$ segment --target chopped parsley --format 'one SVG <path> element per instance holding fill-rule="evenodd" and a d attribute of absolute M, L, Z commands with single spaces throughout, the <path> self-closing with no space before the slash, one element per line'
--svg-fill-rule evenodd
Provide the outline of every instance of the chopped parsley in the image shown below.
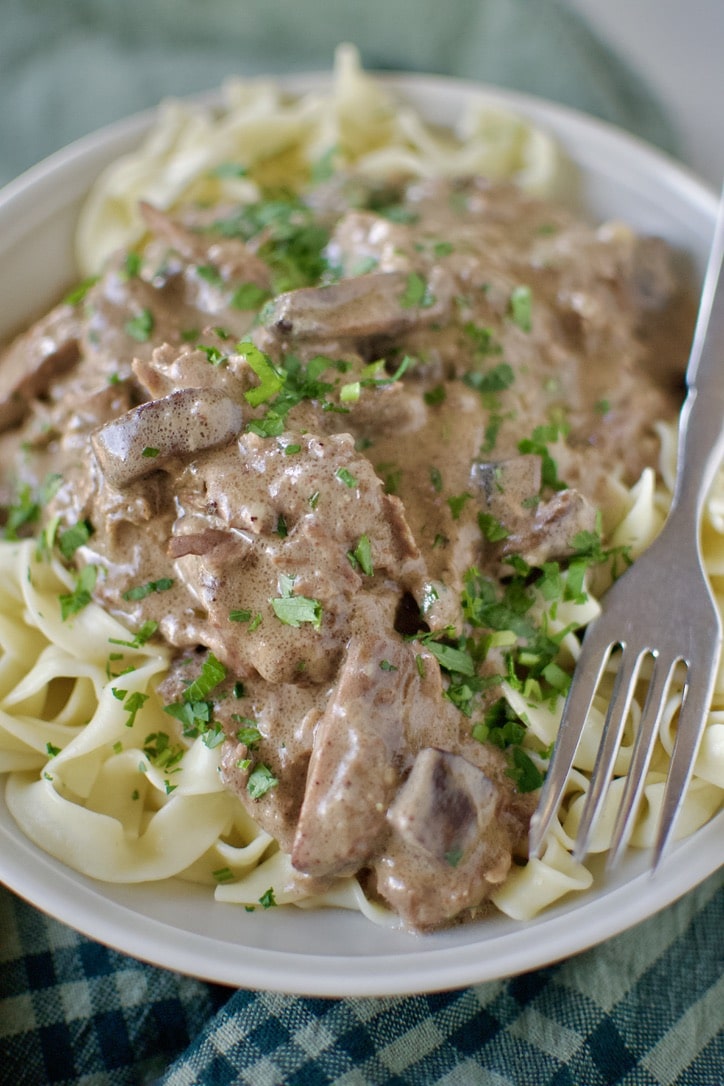
<path fill-rule="evenodd" d="M 145 738 L 143 750 L 151 763 L 161 770 L 167 772 L 177 766 L 182 759 L 186 749 L 181 744 L 173 744 L 167 732 L 155 732 L 150 734 Z"/>
<path fill-rule="evenodd" d="M 322 616 L 322 607 L 318 600 L 302 596 L 294 596 L 290 595 L 270 599 L 270 602 L 275 615 L 283 624 L 296 628 L 306 623 L 310 624 L 317 630 L 321 628 Z"/>
<path fill-rule="evenodd" d="M 259 799 L 278 784 L 278 780 L 274 775 L 270 768 L 264 763 L 257 763 L 251 771 L 247 780 L 247 790 L 252 799 Z"/>
<path fill-rule="evenodd" d="M 518 328 L 527 333 L 532 330 L 532 293 L 530 287 L 526 285 L 517 285 L 511 292 L 509 305 L 511 318 Z"/>
<path fill-rule="evenodd" d="M 223 867 L 224 868 L 217 869 L 212 872 L 212 876 L 217 883 L 223 883 L 233 881 L 234 875 L 231 869 L 227 866 Z"/>
<path fill-rule="evenodd" d="M 557 466 L 547 447 L 566 435 L 568 428 L 565 423 L 549 423 L 536 426 L 530 438 L 521 439 L 518 443 L 518 451 L 524 454 L 534 454 L 541 457 L 542 467 L 542 486 L 555 490 L 566 489 L 567 484 L 559 478 Z"/>
<path fill-rule="evenodd" d="M 255 203 L 242 205 L 228 216 L 213 223 L 210 229 L 227 237 L 239 237 L 246 241 L 262 233 L 265 240 L 259 247 L 258 254 L 266 263 L 270 270 L 274 294 L 317 283 L 326 271 L 327 267 L 324 251 L 329 239 L 329 229 L 315 221 L 314 211 L 297 198 L 282 193 Z"/>
<path fill-rule="evenodd" d="M 240 726 L 235 733 L 237 740 L 251 750 L 256 747 L 263 737 L 254 720 L 250 718 L 235 715 L 233 718 L 235 722 L 239 722 Z"/>
<path fill-rule="evenodd" d="M 36 523 L 44 506 L 50 501 L 57 491 L 62 481 L 62 477 L 56 473 L 50 473 L 36 492 L 29 484 L 23 484 L 18 488 L 14 502 L 7 509 L 6 522 L 4 528 L 4 537 L 9 540 L 17 540 L 22 529 L 31 527 Z"/>
<path fill-rule="evenodd" d="M 126 254 L 123 267 L 123 278 L 130 279 L 138 277 L 142 264 L 142 258 L 140 253 L 132 249 Z"/>
<path fill-rule="evenodd" d="M 238 345 L 239 352 L 259 379 L 260 384 L 244 393 L 245 398 L 251 406 L 255 407 L 272 399 L 282 387 L 284 383 L 284 377 L 275 368 L 266 354 L 250 342 L 243 342 Z"/>
<path fill-rule="evenodd" d="M 447 392 L 445 386 L 440 384 L 428 390 L 423 395 L 425 403 L 429 406 L 437 406 L 443 403 L 447 396 Z"/>
<path fill-rule="evenodd" d="M 86 543 L 92 534 L 92 527 L 89 521 L 85 520 L 79 522 L 60 533 L 57 540 L 58 548 L 65 559 L 70 560 L 78 548 Z"/>
<path fill-rule="evenodd" d="M 193 739 L 212 730 L 213 712 L 213 704 L 207 697 L 227 676 L 227 669 L 210 651 L 203 664 L 200 674 L 185 688 L 181 701 L 164 706 L 164 711 L 179 721 L 182 725 L 184 735 Z"/>
<path fill-rule="evenodd" d="M 506 775 L 513 779 L 519 792 L 526 793 L 534 791 L 542 786 L 544 779 L 544 775 L 536 766 L 531 758 L 521 746 L 511 748 L 510 757 L 510 763 L 506 771 Z"/>
<path fill-rule="evenodd" d="M 430 639 L 425 642 L 427 648 L 444 670 L 471 677 L 475 672 L 475 663 L 469 652 L 460 648 Z"/>
<path fill-rule="evenodd" d="M 197 344 L 197 349 L 201 350 L 205 355 L 210 364 L 216 366 L 220 366 L 228 360 L 228 355 L 215 345 L 209 345 Z"/>
<path fill-rule="evenodd" d="M 365 575 L 372 576 L 374 572 L 370 541 L 368 535 L 363 534 L 360 538 L 356 546 L 352 551 L 348 552 L 347 556 L 354 568 L 360 568 Z"/>
<path fill-rule="evenodd" d="M 478 512 L 478 524 L 483 535 L 486 540 L 493 543 L 502 541 L 508 537 L 509 533 L 503 524 L 490 514 L 483 512 Z"/>
<path fill-rule="evenodd" d="M 252 617 L 252 611 L 248 609 L 234 609 L 229 612 L 229 620 L 233 622 L 244 623 L 249 622 Z"/>
<path fill-rule="evenodd" d="M 504 391 L 514 383 L 515 375 L 513 370 L 509 363 L 501 362 L 486 372 L 470 371 L 463 376 L 464 383 L 482 394 L 498 393 Z"/>
<path fill-rule="evenodd" d="M 136 315 L 126 321 L 124 326 L 126 333 L 138 342 L 147 342 L 151 336 L 155 326 L 155 319 L 150 309 L 144 308 Z"/>
<path fill-rule="evenodd" d="M 135 635 L 131 640 L 125 640 L 113 638 L 108 639 L 110 644 L 115 644 L 133 649 L 141 648 L 156 632 L 158 628 L 158 623 L 154 621 L 150 620 L 143 623 Z"/>
<path fill-rule="evenodd" d="M 417 272 L 411 272 L 407 278 L 405 289 L 400 298 L 400 303 L 403 308 L 428 308 L 434 304 L 435 298 L 429 289 L 429 285 L 425 279 Z"/>
<path fill-rule="evenodd" d="M 469 321 L 463 326 L 463 330 L 473 346 L 474 352 L 481 355 L 500 354 L 502 351 L 502 347 L 491 328 Z"/>
<path fill-rule="evenodd" d="M 247 176 L 248 169 L 245 165 L 238 163 L 229 161 L 220 164 L 211 170 L 211 176 L 221 179 L 241 179 Z"/>
<path fill-rule="evenodd" d="M 240 285 L 233 292 L 230 303 L 232 307 L 243 311 L 259 309 L 269 298 L 270 294 L 269 290 L 258 286 L 253 283 L 249 282 Z"/>
<path fill-rule="evenodd" d="M 128 715 L 126 722 L 126 727 L 131 728 L 134 726 L 137 714 L 150 696 L 137 690 L 127 695 L 123 703 L 123 709 Z"/>
<path fill-rule="evenodd" d="M 86 565 L 80 572 L 76 580 L 74 589 L 69 593 L 60 594 L 59 598 L 62 620 L 66 621 L 69 617 L 82 611 L 92 600 L 92 593 L 95 587 L 99 568 L 94 565 Z"/>
<path fill-rule="evenodd" d="M 205 697 L 226 678 L 227 672 L 226 667 L 215 657 L 213 653 L 209 652 L 203 664 L 200 674 L 184 691 L 184 700 L 191 702 Z"/>
<path fill-rule="evenodd" d="M 83 280 L 66 295 L 64 299 L 65 304 L 76 306 L 84 301 L 89 291 L 98 282 L 99 276 L 92 276 Z"/>
<path fill-rule="evenodd" d="M 350 489 L 356 488 L 358 485 L 358 479 L 347 469 L 343 467 L 337 470 L 336 477 Z"/>
<path fill-rule="evenodd" d="M 219 286 L 223 285 L 223 278 L 218 267 L 212 264 L 196 265 L 196 274 L 205 281 L 214 286 Z"/>
<path fill-rule="evenodd" d="M 316 356 L 304 364 L 294 355 L 285 356 L 278 367 L 274 367 L 262 352 L 257 352 L 268 365 L 263 368 L 267 378 L 264 391 L 250 390 L 258 398 L 257 403 L 266 403 L 266 413 L 262 418 L 252 419 L 246 427 L 249 431 L 263 437 L 279 437 L 286 428 L 286 416 L 292 408 L 303 401 L 320 401 L 323 410 L 331 410 L 334 406 L 326 396 L 335 386 L 331 383 L 320 380 L 322 374 L 337 364 L 323 355 Z M 276 395 L 271 388 L 278 378 L 279 384 Z M 246 353 L 247 343 L 239 344 L 239 349 Z M 277 375 L 271 377 L 270 370 Z M 263 383 L 260 372 L 256 371 Z"/>
<path fill-rule="evenodd" d="M 171 589 L 175 583 L 173 579 L 169 578 L 162 578 L 157 580 L 148 582 L 142 585 L 135 586 L 127 590 L 122 593 L 122 598 L 127 601 L 136 601 L 144 599 L 150 595 Z"/>
<path fill-rule="evenodd" d="M 458 521 L 466 504 L 472 499 L 472 495 L 468 492 L 461 493 L 462 494 L 448 498 L 447 501 L 453 519 Z"/>

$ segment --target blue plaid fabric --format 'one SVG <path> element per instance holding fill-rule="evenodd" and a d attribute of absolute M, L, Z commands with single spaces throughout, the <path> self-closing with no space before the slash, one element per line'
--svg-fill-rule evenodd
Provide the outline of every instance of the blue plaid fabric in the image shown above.
<path fill-rule="evenodd" d="M 724 880 L 717 874 L 667 910 L 600 946 L 548 968 L 458 991 L 405 998 L 331 1000 L 291 997 L 260 991 L 233 991 L 146 965 L 92 942 L 0 889 L 0 1083 L 9 1086 L 228 1086 L 435 1086 L 720 1086 L 724 1081 Z"/>

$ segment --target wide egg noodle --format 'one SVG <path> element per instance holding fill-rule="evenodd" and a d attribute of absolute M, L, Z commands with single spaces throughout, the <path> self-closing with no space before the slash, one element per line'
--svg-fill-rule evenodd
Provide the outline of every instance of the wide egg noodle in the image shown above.
<path fill-rule="evenodd" d="M 69 586 L 61 566 L 38 560 L 33 543 L 0 545 L 4 590 L 0 600 L 4 661 L 22 651 L 25 675 L 0 701 L 0 768 L 9 774 L 5 796 L 11 815 L 31 840 L 77 871 L 107 881 L 133 882 L 167 878 L 183 870 L 212 845 L 226 827 L 238 802 L 222 786 L 217 772 L 218 753 L 195 741 L 177 777 L 163 773 L 150 763 L 143 750 L 145 736 L 170 724 L 153 694 L 153 679 L 167 666 L 167 654 L 149 646 L 119 649 L 108 640 L 129 642 L 129 633 L 93 603 L 64 623 L 60 617 L 59 594 Z M 148 697 L 129 728 L 129 714 L 117 694 L 120 681 L 127 694 L 137 692 Z M 134 668 L 120 677 L 109 677 L 107 670 L 112 655 L 123 657 L 118 666 Z M 56 690 L 60 683 L 66 687 L 62 699 Z"/>

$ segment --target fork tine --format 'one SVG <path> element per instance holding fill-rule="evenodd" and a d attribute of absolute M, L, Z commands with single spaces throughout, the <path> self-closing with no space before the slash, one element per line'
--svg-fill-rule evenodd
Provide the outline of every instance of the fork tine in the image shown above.
<path fill-rule="evenodd" d="M 580 862 L 586 855 L 592 830 L 605 799 L 633 696 L 642 661 L 648 650 L 636 654 L 625 649 L 617 672 L 600 742 L 572 854 L 574 859 Z"/>
<path fill-rule="evenodd" d="M 664 794 L 658 834 L 654 852 L 654 871 L 658 867 L 672 832 L 677 814 L 681 806 L 692 771 L 712 697 L 716 676 L 716 667 L 710 666 L 708 680 L 690 684 L 688 672 L 677 728 L 677 732 Z"/>
<path fill-rule="evenodd" d="M 545 838 L 558 808 L 588 714 L 602 675 L 615 644 L 600 637 L 595 639 L 596 629 L 595 625 L 588 630 L 564 707 L 554 749 L 536 810 L 531 818 L 529 832 L 529 856 L 534 859 L 539 856 Z"/>
<path fill-rule="evenodd" d="M 667 693 L 680 658 L 669 659 L 666 663 L 662 656 L 654 657 L 653 670 L 633 749 L 632 756 L 622 797 L 613 830 L 606 866 L 611 870 L 617 862 L 630 834 L 635 814 L 638 808 L 661 720 Z"/>

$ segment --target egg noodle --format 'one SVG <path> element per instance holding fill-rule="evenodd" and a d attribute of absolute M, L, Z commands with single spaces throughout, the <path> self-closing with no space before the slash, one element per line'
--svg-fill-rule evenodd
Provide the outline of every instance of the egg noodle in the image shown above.
<path fill-rule="evenodd" d="M 167 739 L 171 721 L 154 689 L 170 663 L 165 648 L 131 633 L 93 602 L 64 621 L 58 600 L 76 583 L 67 570 L 35 541 L 0 542 L 0 773 L 7 774 L 6 801 L 13 818 L 32 841 L 70 867 L 100 881 L 131 883 L 178 878 L 212 886 L 217 900 L 258 908 L 292 903 L 301 907 L 336 906 L 359 910 L 375 922 L 396 927 L 399 918 L 367 898 L 355 877 L 339 878 L 325 895 L 305 896 L 298 883 L 292 892 L 290 860 L 219 779 L 220 748 L 206 737 Z M 335 167 L 351 165 L 365 173 L 426 175 L 483 173 L 496 178 L 508 177 L 543 195 L 551 192 L 564 164 L 552 140 L 520 119 L 480 102 L 472 105 L 453 133 L 438 132 L 361 71 L 355 52 L 348 47 L 339 50 L 332 89 L 290 100 L 270 82 L 228 83 L 221 109 L 168 102 L 142 148 L 111 166 L 92 189 L 77 232 L 79 261 L 85 273 L 97 270 L 111 250 L 137 241 L 143 230 L 136 212 L 141 197 L 164 209 L 188 201 L 253 200 L 276 171 L 309 173 L 310 165 L 331 157 Z M 563 803 L 541 857 L 516 868 L 491 898 L 500 911 L 517 920 L 529 919 L 567 894 L 586 890 L 594 880 L 590 868 L 572 859 L 571 852 L 605 718 L 606 679 L 587 722 Z M 647 468 L 628 496 L 628 510 L 609 538 L 612 546 L 627 545 L 634 559 L 658 533 L 671 498 L 676 450 L 676 429 L 662 423 L 659 473 Z M 724 672 L 720 668 L 706 730 L 676 828 L 679 837 L 693 833 L 717 812 L 724 796 Z M 682 693 L 682 685 L 672 688 L 630 844 L 643 848 L 653 845 Z M 523 745 L 541 770 L 558 728 L 564 699 L 528 704 L 520 691 L 504 684 L 503 695 L 528 729 Z M 702 530 L 705 558 L 720 608 L 724 610 L 724 473 L 720 475 L 706 505 Z M 642 701 L 634 699 L 612 786 L 592 841 L 592 854 L 606 851 L 630 758 Z M 535 606 L 551 632 L 583 628 L 599 612 L 600 585 L 591 582 L 582 598 L 558 603 L 554 615 L 541 595 Z M 559 664 L 571 671 L 580 652 L 580 636 L 570 631 L 561 638 Z M 248 167 L 242 176 L 231 177 L 218 167 L 240 155 Z"/>

